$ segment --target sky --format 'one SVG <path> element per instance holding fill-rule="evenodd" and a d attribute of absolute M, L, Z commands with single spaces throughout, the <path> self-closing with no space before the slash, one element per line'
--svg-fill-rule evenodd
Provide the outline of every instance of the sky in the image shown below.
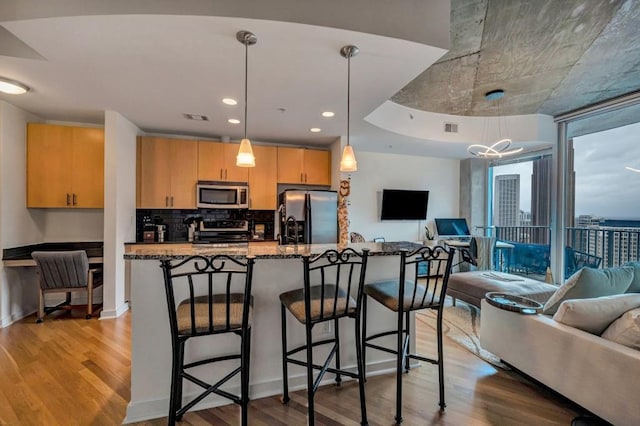
<path fill-rule="evenodd" d="M 589 214 L 607 218 L 619 218 L 640 219 L 640 174 L 627 170 L 626 165 L 640 170 L 640 122 L 614 129 L 574 138 L 574 168 L 576 176 L 575 212 L 576 216 Z M 520 174 L 520 208 L 524 211 L 530 211 L 530 199 L 532 166 L 530 162 L 494 167 L 494 175 L 511 174 Z"/>

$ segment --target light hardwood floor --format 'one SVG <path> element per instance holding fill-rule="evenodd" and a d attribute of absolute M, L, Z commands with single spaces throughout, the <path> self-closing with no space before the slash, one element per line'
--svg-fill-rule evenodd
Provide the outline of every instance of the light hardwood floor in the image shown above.
<path fill-rule="evenodd" d="M 119 319 L 104 320 L 48 316 L 42 324 L 35 324 L 33 316 L 0 330 L 0 424 L 17 425 L 111 425 L 123 422 L 130 393 L 130 312 Z M 577 407 L 512 372 L 497 369 L 445 338 L 446 411 L 439 413 L 438 402 L 437 367 L 429 365 L 414 369 L 404 377 L 404 425 L 568 425 L 579 412 Z M 316 396 L 317 425 L 359 425 L 358 391 L 356 382 L 347 382 L 342 387 L 324 386 Z M 306 395 L 303 390 L 292 394 L 289 405 L 282 405 L 277 396 L 250 401 L 250 425 L 306 425 Z M 393 374 L 368 378 L 366 385 L 368 415 L 371 425 L 392 425 L 395 405 L 395 382 Z M 180 424 L 193 425 L 209 424 L 222 425 L 239 425 L 239 408 L 233 404 L 219 408 L 187 413 Z M 418 346 L 425 354 L 434 353 L 435 345 L 433 334 L 423 326 L 418 328 Z M 140 423 L 138 425 L 164 425 L 166 418 Z"/>

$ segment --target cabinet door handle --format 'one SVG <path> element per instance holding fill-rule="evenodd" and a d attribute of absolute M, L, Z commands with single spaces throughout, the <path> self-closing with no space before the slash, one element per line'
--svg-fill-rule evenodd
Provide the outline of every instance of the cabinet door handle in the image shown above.
<path fill-rule="evenodd" d="M 175 206 L 174 205 L 174 197 L 172 196 L 170 197 L 171 203 L 171 207 Z"/>
<path fill-rule="evenodd" d="M 69 206 L 70 204 L 70 195 L 68 192 L 66 195 L 66 205 Z"/>
<path fill-rule="evenodd" d="M 73 201 L 72 202 L 73 206 L 76 206 L 77 204 L 77 196 L 74 192 L 72 198 Z"/>
<path fill-rule="evenodd" d="M 223 179 L 223 170 L 221 167 L 220 172 L 220 179 Z"/>
<path fill-rule="evenodd" d="M 167 195 L 165 198 L 165 207 L 168 207 L 169 205 L 169 198 Z"/>
<path fill-rule="evenodd" d="M 303 184 L 304 180 L 304 174 L 303 173 L 299 174 L 301 175 L 301 179 L 300 179 Z"/>
<path fill-rule="evenodd" d="M 225 167 L 225 171 L 224 176 L 225 180 L 228 178 L 227 173 L 228 171 Z"/>

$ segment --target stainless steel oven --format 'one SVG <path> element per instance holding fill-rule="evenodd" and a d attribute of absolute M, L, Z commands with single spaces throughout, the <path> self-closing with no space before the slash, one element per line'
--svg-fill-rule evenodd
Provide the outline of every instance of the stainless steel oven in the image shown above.
<path fill-rule="evenodd" d="M 197 208 L 204 208 L 247 209 L 249 206 L 249 190 L 247 185 L 242 183 L 197 183 Z"/>

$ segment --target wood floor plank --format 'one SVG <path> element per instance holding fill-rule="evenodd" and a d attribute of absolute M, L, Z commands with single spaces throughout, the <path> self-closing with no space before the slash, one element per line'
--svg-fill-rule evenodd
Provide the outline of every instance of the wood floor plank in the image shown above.
<path fill-rule="evenodd" d="M 44 323 L 36 324 L 33 315 L 0 331 L 0 424 L 21 425 L 111 425 L 122 423 L 130 396 L 131 312 L 120 318 L 102 321 L 62 315 L 46 318 Z M 568 425 L 581 410 L 555 394 L 513 372 L 496 368 L 445 338 L 446 411 L 440 412 L 438 405 L 437 367 L 428 364 L 412 370 L 403 376 L 404 399 L 403 406 L 404 425 Z M 317 424 L 328 426 L 360 424 L 359 394 L 357 382 L 347 381 L 341 386 L 328 385 L 320 388 L 315 399 Z M 307 421 L 307 399 L 305 390 L 290 393 L 291 402 L 281 405 L 279 395 L 251 401 L 249 409 L 250 425 L 255 426 L 305 425 Z M 370 425 L 392 426 L 395 409 L 395 374 L 369 376 L 366 384 L 367 408 Z M 183 425 L 239 425 L 240 406 L 231 404 L 223 407 L 186 413 L 183 419 Z M 437 353 L 433 331 L 417 325 L 417 344 L 420 351 L 429 354 Z M 166 417 L 135 424 L 153 426 L 166 424 Z"/>

